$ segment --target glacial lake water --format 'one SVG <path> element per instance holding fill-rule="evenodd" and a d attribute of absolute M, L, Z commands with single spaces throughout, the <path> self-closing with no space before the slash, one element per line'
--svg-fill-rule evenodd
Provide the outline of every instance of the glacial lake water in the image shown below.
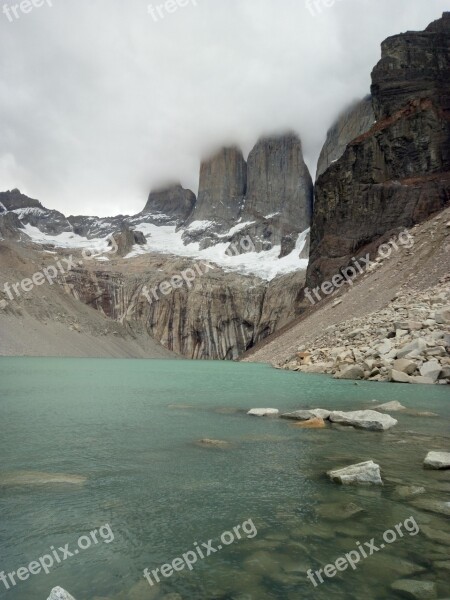
<path fill-rule="evenodd" d="M 389 587 L 399 578 L 435 582 L 439 598 L 448 597 L 450 538 L 450 471 L 425 471 L 422 461 L 429 450 L 450 450 L 450 395 L 448 386 L 416 386 L 336 381 L 326 376 L 294 374 L 262 365 L 219 362 L 4 358 L 0 360 L 0 572 L 10 573 L 67 544 L 73 552 L 80 537 L 108 523 L 115 538 L 109 544 L 102 540 L 54 565 L 49 574 L 37 573 L 7 590 L 0 579 L 0 598 L 15 600 L 46 600 L 51 589 L 59 584 L 79 600 L 107 599 L 115 600 L 219 600 L 382 599 L 398 597 Z M 303 408 L 360 409 L 396 399 L 410 409 L 438 413 L 438 418 L 395 413 L 400 423 L 389 432 L 381 433 L 331 427 L 324 430 L 301 430 L 285 420 L 248 417 L 245 411 L 254 407 L 271 407 L 286 411 Z M 307 569 L 318 570 L 373 537 L 378 543 L 383 533 L 411 516 L 428 534 L 406 535 L 360 562 L 356 570 L 347 569 L 314 588 L 306 576 Z M 164 580 L 159 586 L 151 587 L 143 577 L 144 567 L 153 570 L 212 538 L 216 548 L 221 534 L 250 519 L 257 529 L 256 537 L 242 539 Z M 325 471 L 370 459 L 381 464 L 384 487 L 341 487 L 328 481 Z M 423 486 L 427 492 L 413 498 L 400 498 L 399 486 Z M 78 476 L 73 483 L 38 483 L 53 473 Z M 203 437 L 224 440 L 231 444 L 224 448 L 202 447 L 195 442 Z M 348 518 L 347 509 L 355 504 L 359 512 Z"/>

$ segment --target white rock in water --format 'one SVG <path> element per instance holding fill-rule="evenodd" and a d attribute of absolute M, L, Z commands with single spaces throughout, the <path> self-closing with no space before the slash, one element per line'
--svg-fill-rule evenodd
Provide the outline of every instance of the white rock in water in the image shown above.
<path fill-rule="evenodd" d="M 444 452 L 430 451 L 426 457 L 424 462 L 424 466 L 434 469 L 450 469 L 450 453 Z"/>
<path fill-rule="evenodd" d="M 331 413 L 329 417 L 330 421 L 346 425 L 350 425 L 359 428 L 375 431 L 385 431 L 395 426 L 399 422 L 389 415 L 380 413 L 372 410 L 359 410 L 361 411 L 345 412 L 336 411 Z"/>
<path fill-rule="evenodd" d="M 386 411 L 401 411 L 407 409 L 402 404 L 397 401 L 392 401 L 375 407 L 376 409 Z"/>
<path fill-rule="evenodd" d="M 53 588 L 48 599 L 46 600 L 76 600 L 69 593 L 62 588 L 60 587 L 57 587 Z"/>
<path fill-rule="evenodd" d="M 368 484 L 383 485 L 380 472 L 380 466 L 372 461 L 369 461 L 326 472 L 332 481 L 345 485 L 358 484 Z"/>
<path fill-rule="evenodd" d="M 261 417 L 270 416 L 275 416 L 279 414 L 279 410 L 278 409 L 268 408 L 254 408 L 256 409 L 252 409 L 246 414 L 253 416 Z"/>

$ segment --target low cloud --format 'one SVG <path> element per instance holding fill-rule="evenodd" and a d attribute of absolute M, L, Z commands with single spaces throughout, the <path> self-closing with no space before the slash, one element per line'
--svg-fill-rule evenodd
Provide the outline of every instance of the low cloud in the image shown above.
<path fill-rule="evenodd" d="M 0 54 L 3 68 L 0 83 L 0 189 L 20 187 L 24 192 L 65 213 L 106 215 L 137 212 L 143 208 L 150 188 L 163 182 L 178 181 L 197 192 L 200 157 L 225 143 L 238 143 L 247 154 L 260 135 L 294 128 L 302 137 L 305 157 L 313 175 L 326 132 L 342 108 L 369 91 L 371 69 L 380 57 L 380 42 L 389 35 L 412 29 L 421 29 L 444 12 L 447 1 L 393 0 L 340 0 L 314 17 L 302 0 L 192 0 L 155 21 L 145 0 L 53 0 L 12 21 L 0 12 Z M 164 5 L 160 0 L 153 0 L 153 7 Z"/>

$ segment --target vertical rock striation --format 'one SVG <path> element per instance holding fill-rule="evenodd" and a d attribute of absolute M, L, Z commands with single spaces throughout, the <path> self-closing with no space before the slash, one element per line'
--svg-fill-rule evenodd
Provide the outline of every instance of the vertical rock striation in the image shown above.
<path fill-rule="evenodd" d="M 257 243 L 269 242 L 273 245 L 282 245 L 282 255 L 289 253 L 294 247 L 299 233 L 309 228 L 312 214 L 313 186 L 311 177 L 303 158 L 301 140 L 294 134 L 261 138 L 248 156 L 248 182 L 246 199 L 241 221 L 255 221 L 259 226 L 259 232 L 255 232 Z"/>
<path fill-rule="evenodd" d="M 198 196 L 194 209 L 185 224 L 186 230 L 184 236 L 186 242 L 195 241 L 203 237 L 206 232 L 213 234 L 226 232 L 234 226 L 239 218 L 246 192 L 247 182 L 247 172 L 246 163 L 241 151 L 237 147 L 221 148 L 217 154 L 201 163 Z"/>

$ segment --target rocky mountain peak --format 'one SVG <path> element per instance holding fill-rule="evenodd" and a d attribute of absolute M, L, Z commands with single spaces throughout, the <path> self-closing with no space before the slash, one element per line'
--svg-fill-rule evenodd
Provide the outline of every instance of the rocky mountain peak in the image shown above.
<path fill-rule="evenodd" d="M 18 188 L 13 188 L 15 189 L 3 192 L 0 192 L 0 213 L 15 210 L 29 208 L 38 208 L 43 209 L 42 204 L 37 200 L 30 198 L 26 195 L 22 194 Z"/>
<path fill-rule="evenodd" d="M 143 212 L 158 218 L 168 224 L 174 224 L 178 225 L 184 222 L 190 215 L 196 203 L 196 195 L 190 190 L 184 188 L 178 183 L 150 191 L 148 200 Z"/>
<path fill-rule="evenodd" d="M 397 111 L 404 107 L 408 101 L 435 97 L 436 106 L 442 106 L 446 111 L 450 111 L 450 13 L 446 12 L 442 18 L 432 23 L 423 31 L 412 31 L 389 37 L 382 44 L 382 58 L 372 72 L 372 93 L 374 100 L 374 108 L 377 120 L 392 116 Z"/>
<path fill-rule="evenodd" d="M 196 221 L 208 221 L 216 223 L 219 229 L 230 229 L 238 219 L 246 192 L 247 182 L 247 171 L 246 164 L 241 150 L 235 146 L 221 148 L 215 155 L 201 162 L 200 172 L 198 198 L 194 209 L 187 223 L 188 225 Z"/>

